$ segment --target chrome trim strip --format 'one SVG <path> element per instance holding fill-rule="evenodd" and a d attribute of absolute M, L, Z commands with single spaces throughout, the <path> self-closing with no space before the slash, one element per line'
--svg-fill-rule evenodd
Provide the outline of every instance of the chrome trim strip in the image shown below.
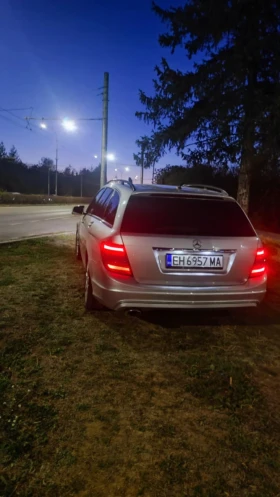
<path fill-rule="evenodd" d="M 236 253 L 237 250 L 233 249 L 213 249 L 215 248 L 209 249 L 197 249 L 191 248 L 187 249 L 179 248 L 169 248 L 157 247 L 153 247 L 153 250 L 160 252 L 163 251 L 170 252 L 191 253 L 193 256 L 196 251 L 199 255 L 203 254 L 207 255 L 221 253 L 230 253 L 228 254 Z"/>

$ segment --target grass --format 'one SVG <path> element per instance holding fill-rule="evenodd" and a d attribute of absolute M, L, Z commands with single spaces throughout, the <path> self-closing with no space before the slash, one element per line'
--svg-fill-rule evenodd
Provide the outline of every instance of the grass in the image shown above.
<path fill-rule="evenodd" d="M 83 269 L 74 260 L 73 240 L 66 237 L 55 237 L 0 246 L 0 328 L 1 338 L 0 361 L 0 458 L 1 464 L 0 497 L 45 497 L 52 496 L 107 497 L 279 497 L 280 481 L 280 403 L 279 398 L 280 350 L 280 250 L 269 241 L 270 255 L 270 275 L 268 297 L 263 306 L 256 310 L 209 312 L 149 312 L 139 319 L 111 312 L 85 313 L 83 306 Z"/>

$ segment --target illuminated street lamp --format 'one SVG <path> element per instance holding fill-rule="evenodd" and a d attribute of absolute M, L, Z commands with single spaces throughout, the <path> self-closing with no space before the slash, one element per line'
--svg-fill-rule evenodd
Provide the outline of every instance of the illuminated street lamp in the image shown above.
<path fill-rule="evenodd" d="M 107 153 L 107 160 L 112 161 L 116 160 L 115 159 L 115 155 L 113 153 L 109 153 L 108 155 Z"/>
<path fill-rule="evenodd" d="M 75 121 L 71 120 L 69 120 L 65 118 L 62 122 L 62 125 L 67 131 L 72 132 L 77 130 L 77 127 Z"/>
<path fill-rule="evenodd" d="M 120 170 L 116 168 L 115 167 L 116 177 L 117 180 L 118 176 L 118 170 L 119 172 L 122 180 L 122 172 L 121 168 Z"/>
<path fill-rule="evenodd" d="M 57 181 L 58 161 L 58 139 L 57 134 L 55 130 L 51 131 L 55 134 L 56 140 L 56 147 L 55 166 L 56 166 L 55 171 L 55 194 L 57 197 Z M 77 126 L 73 120 L 63 119 L 62 124 L 65 130 L 71 132 L 77 130 Z M 41 122 L 40 125 L 41 129 L 47 130 L 47 124 L 46 126 L 45 122 Z"/>

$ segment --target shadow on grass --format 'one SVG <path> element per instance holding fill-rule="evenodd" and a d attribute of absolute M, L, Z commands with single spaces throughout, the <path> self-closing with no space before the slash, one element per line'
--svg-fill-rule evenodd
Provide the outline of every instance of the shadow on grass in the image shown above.
<path fill-rule="evenodd" d="M 257 308 L 247 309 L 217 310 L 205 310 L 201 309 L 185 311 L 177 310 L 173 310 L 163 311 L 165 310 L 155 311 L 143 312 L 142 319 L 147 322 L 167 328 L 179 328 L 183 326 L 196 326 L 194 327 L 209 326 L 222 327 L 227 325 L 233 326 L 242 325 L 259 326 L 280 325 L 280 313 L 270 308 L 270 306 L 265 302 Z"/>

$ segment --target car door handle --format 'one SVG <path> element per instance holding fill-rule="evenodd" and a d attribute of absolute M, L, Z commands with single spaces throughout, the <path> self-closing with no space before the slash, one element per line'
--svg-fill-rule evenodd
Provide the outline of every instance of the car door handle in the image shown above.
<path fill-rule="evenodd" d="M 88 224 L 88 228 L 89 228 L 93 225 L 91 224 L 94 224 L 94 221 L 92 221 Z"/>

